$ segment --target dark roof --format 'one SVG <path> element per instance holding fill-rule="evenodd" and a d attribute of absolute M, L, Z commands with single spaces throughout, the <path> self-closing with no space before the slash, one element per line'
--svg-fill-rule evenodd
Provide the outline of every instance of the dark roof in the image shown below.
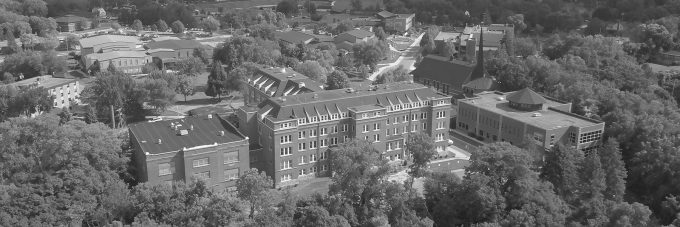
<path fill-rule="evenodd" d="M 415 70 L 410 73 L 414 75 L 414 79 L 419 79 L 424 78 L 449 84 L 451 88 L 458 91 L 462 91 L 462 86 L 471 80 L 471 76 L 475 65 L 467 62 L 456 60 L 450 60 L 444 57 L 433 55 L 427 55 L 422 61 Z"/>
<path fill-rule="evenodd" d="M 71 14 L 55 18 L 55 21 L 58 23 L 75 23 L 80 22 L 84 20 L 89 20 L 86 18 L 74 15 L 69 15 Z"/>
<path fill-rule="evenodd" d="M 495 89 L 496 80 L 490 77 L 481 77 L 483 78 L 478 78 L 471 81 L 465 84 L 464 87 L 465 87 L 476 90 L 482 90 L 486 91 L 493 90 L 494 87 Z"/>
<path fill-rule="evenodd" d="M 277 68 L 260 66 L 257 71 L 248 82 L 252 86 L 260 90 L 271 97 L 275 97 L 282 96 L 305 93 L 320 91 L 324 90 L 322 84 L 288 68 Z"/>
<path fill-rule="evenodd" d="M 355 29 L 345 32 L 346 33 L 353 36 L 358 38 L 361 39 L 368 37 L 370 37 L 376 35 L 372 32 L 360 29 Z"/>
<path fill-rule="evenodd" d="M 397 15 L 385 10 L 382 11 L 378 13 L 377 14 L 378 17 L 383 18 L 390 18 L 396 16 L 397 16 Z"/>
<path fill-rule="evenodd" d="M 165 40 L 161 41 L 151 42 L 146 45 L 149 49 L 171 49 L 175 50 L 184 49 L 193 49 L 203 47 L 203 46 L 200 42 L 193 40 Z"/>
<path fill-rule="evenodd" d="M 315 38 L 315 36 L 301 32 L 297 31 L 290 31 L 286 32 L 276 32 L 276 38 L 280 40 L 287 41 L 285 42 L 296 44 L 304 43 L 308 43 L 309 42 Z"/>
<path fill-rule="evenodd" d="M 178 151 L 184 148 L 190 148 L 199 146 L 228 143 L 243 140 L 246 138 L 237 131 L 235 127 L 216 115 L 211 118 L 204 116 L 188 117 L 183 119 L 169 120 L 153 122 L 146 122 L 130 125 L 129 127 L 131 134 L 138 142 L 143 152 L 153 154 Z M 179 124 L 178 130 L 188 130 L 188 134 L 179 136 L 177 131 L 171 127 L 171 123 Z M 219 135 L 219 131 L 224 131 L 224 136 Z M 161 144 L 158 144 L 158 139 L 161 139 Z M 190 130 L 192 124 L 194 129 Z"/>
<path fill-rule="evenodd" d="M 524 88 L 524 89 L 514 92 L 511 94 L 507 95 L 507 100 L 511 102 L 522 104 L 527 104 L 531 105 L 542 104 L 546 103 L 546 99 L 544 97 L 528 88 Z"/>
<path fill-rule="evenodd" d="M 384 107 L 405 102 L 422 100 L 423 101 L 433 98 L 441 98 L 448 97 L 425 86 L 408 82 L 400 82 L 384 85 L 378 85 L 376 90 L 357 90 L 353 92 L 349 92 L 345 89 L 335 90 L 329 90 L 276 98 L 270 98 L 259 105 L 259 114 L 271 117 L 275 120 L 282 120 L 294 118 L 299 118 L 318 113 L 323 114 L 345 112 L 352 107 L 357 107 L 364 108 L 371 105 L 379 105 Z"/>

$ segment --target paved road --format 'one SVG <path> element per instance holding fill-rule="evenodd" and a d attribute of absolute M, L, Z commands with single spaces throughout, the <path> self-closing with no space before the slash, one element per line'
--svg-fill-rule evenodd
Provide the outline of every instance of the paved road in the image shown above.
<path fill-rule="evenodd" d="M 410 47 L 405 50 L 401 52 L 403 54 L 395 62 L 390 64 L 386 66 L 381 67 L 368 78 L 370 80 L 375 80 L 376 77 L 386 70 L 398 67 L 400 64 L 404 68 L 410 71 L 411 70 L 415 69 L 414 65 L 415 63 L 417 54 L 419 53 L 421 49 L 419 45 L 420 41 L 423 37 L 424 33 L 423 33 L 412 43 Z"/>

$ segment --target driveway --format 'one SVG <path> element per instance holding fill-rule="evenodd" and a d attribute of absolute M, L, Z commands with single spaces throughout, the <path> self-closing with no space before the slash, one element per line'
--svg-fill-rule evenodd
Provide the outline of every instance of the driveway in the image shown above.
<path fill-rule="evenodd" d="M 395 68 L 401 65 L 405 69 L 410 71 L 415 69 L 414 65 L 416 61 L 416 57 L 421 49 L 419 45 L 424 33 L 414 40 L 410 47 L 405 50 L 401 52 L 402 54 L 395 62 L 381 67 L 368 77 L 369 80 L 375 80 L 378 75 L 389 69 Z"/>

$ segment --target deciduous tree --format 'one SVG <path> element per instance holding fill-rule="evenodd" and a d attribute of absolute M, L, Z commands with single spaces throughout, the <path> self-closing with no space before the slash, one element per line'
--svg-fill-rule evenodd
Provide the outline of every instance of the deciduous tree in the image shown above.
<path fill-rule="evenodd" d="M 270 197 L 269 192 L 270 189 L 273 185 L 272 179 L 263 172 L 260 172 L 256 169 L 252 169 L 244 172 L 239 178 L 236 184 L 238 195 L 237 193 L 238 198 L 239 198 L 250 203 L 250 218 L 254 217 L 255 212 L 265 207 L 269 202 Z"/>

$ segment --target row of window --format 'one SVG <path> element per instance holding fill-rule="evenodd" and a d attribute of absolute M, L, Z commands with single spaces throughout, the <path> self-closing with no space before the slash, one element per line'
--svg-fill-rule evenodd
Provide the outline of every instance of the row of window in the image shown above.
<path fill-rule="evenodd" d="M 339 137 L 331 137 L 333 138 L 328 138 L 320 140 L 319 141 L 321 145 L 321 147 L 333 146 L 338 144 L 339 142 Z M 302 151 L 307 149 L 307 143 L 305 142 L 301 142 L 299 143 L 298 144 L 298 151 Z M 317 148 L 317 144 L 318 144 L 317 140 L 314 140 L 309 142 L 309 149 L 313 149 Z M 348 141 L 348 136 L 344 136 L 343 141 L 344 142 Z M 284 156 L 286 155 L 281 155 Z"/>
<path fill-rule="evenodd" d="M 322 151 L 318 157 L 317 154 L 310 154 L 309 156 L 303 155 L 300 156 L 300 161 L 297 165 L 301 165 L 309 163 L 314 163 L 318 161 L 319 160 L 324 160 L 328 158 L 328 151 L 324 151 L 323 153 Z M 285 160 L 280 162 L 280 170 L 285 170 L 294 168 L 293 167 L 293 160 Z"/>
<path fill-rule="evenodd" d="M 407 109 L 418 108 L 426 106 L 429 106 L 431 102 L 428 100 L 425 101 L 400 104 L 393 105 L 388 107 L 388 112 L 395 111 L 403 110 Z"/>
<path fill-rule="evenodd" d="M 225 182 L 226 181 L 230 181 L 237 180 L 239 177 L 239 169 L 227 169 L 229 170 L 224 170 L 224 174 L 223 174 Z M 199 179 L 206 180 L 206 181 L 210 179 L 211 177 L 210 171 L 205 171 L 203 172 L 195 173 L 194 176 L 195 177 Z"/>
<path fill-rule="evenodd" d="M 337 120 L 343 118 L 347 118 L 349 113 L 345 112 L 340 113 L 342 114 L 338 114 L 338 113 L 326 115 L 312 116 L 308 118 L 299 118 L 298 121 L 298 125 L 301 125 L 311 123 L 322 122 L 332 120 Z"/>
<path fill-rule="evenodd" d="M 322 127 L 320 128 L 321 134 L 320 133 L 321 136 L 328 135 L 330 130 L 330 133 L 338 133 L 338 126 L 331 126 L 330 128 Z M 302 131 L 298 131 L 298 138 L 301 139 L 307 137 L 307 131 L 305 130 L 300 130 Z M 317 129 L 310 129 L 309 132 L 309 137 L 316 137 L 317 135 Z M 349 128 L 348 124 L 343 124 L 341 129 L 343 130 L 340 132 L 347 132 Z"/>
<path fill-rule="evenodd" d="M 600 139 L 602 135 L 602 130 L 598 130 L 596 131 L 589 132 L 585 133 L 582 133 L 579 138 L 579 144 L 591 142 L 600 140 Z"/>
<path fill-rule="evenodd" d="M 228 164 L 235 163 L 239 161 L 239 156 L 238 151 L 232 151 L 228 152 L 223 152 L 223 164 Z M 169 175 L 175 172 L 173 162 L 169 162 L 167 163 L 162 163 L 158 165 L 159 169 L 159 176 Z M 210 165 L 210 158 L 206 157 L 207 158 L 201 158 L 192 160 L 192 167 L 195 168 L 206 166 Z"/>
<path fill-rule="evenodd" d="M 304 168 L 305 169 L 300 169 L 298 173 L 300 177 L 301 176 L 316 174 L 318 170 L 318 168 L 317 166 L 313 166 L 308 169 Z M 292 176 L 290 173 L 286 173 L 281 176 L 281 178 L 280 182 L 286 182 L 292 180 Z M 322 165 L 321 167 L 321 171 L 326 171 L 328 170 L 328 166 L 326 165 Z"/>

